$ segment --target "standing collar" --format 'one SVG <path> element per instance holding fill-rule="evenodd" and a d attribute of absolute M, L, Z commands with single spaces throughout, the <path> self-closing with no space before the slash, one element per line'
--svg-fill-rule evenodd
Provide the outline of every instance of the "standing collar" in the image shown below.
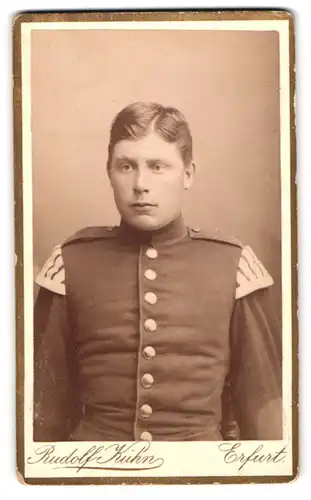
<path fill-rule="evenodd" d="M 157 245 L 158 244 L 172 244 L 184 238 L 188 234 L 188 230 L 184 222 L 182 215 L 181 214 L 174 220 L 162 228 L 152 231 L 143 231 L 131 226 L 122 219 L 117 229 L 117 235 L 124 241 L 132 243 Z"/>

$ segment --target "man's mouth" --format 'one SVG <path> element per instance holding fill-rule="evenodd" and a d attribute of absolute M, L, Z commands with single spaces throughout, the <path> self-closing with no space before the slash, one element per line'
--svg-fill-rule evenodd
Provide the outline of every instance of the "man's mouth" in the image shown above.
<path fill-rule="evenodd" d="M 156 204 L 148 202 L 135 202 L 131 204 L 131 206 L 136 207 L 155 207 L 156 205 Z"/>
<path fill-rule="evenodd" d="M 137 213 L 146 214 L 151 213 L 154 208 L 155 206 L 156 208 L 156 204 L 150 202 L 140 201 L 136 201 L 138 202 L 134 202 L 130 205 L 132 209 L 133 210 Z"/>

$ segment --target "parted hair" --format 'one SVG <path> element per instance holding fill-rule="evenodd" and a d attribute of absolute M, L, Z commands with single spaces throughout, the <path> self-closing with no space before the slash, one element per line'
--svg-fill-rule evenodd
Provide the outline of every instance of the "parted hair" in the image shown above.
<path fill-rule="evenodd" d="M 158 133 L 165 141 L 176 144 L 185 165 L 188 165 L 192 160 L 192 138 L 189 126 L 183 114 L 176 107 L 165 107 L 160 104 L 152 102 L 134 102 L 122 109 L 115 117 L 112 123 L 110 131 L 110 139 L 108 147 L 108 154 L 107 167 L 109 171 L 114 148 L 117 143 L 122 140 L 136 140 L 145 137 L 149 132 L 154 131 Z"/>

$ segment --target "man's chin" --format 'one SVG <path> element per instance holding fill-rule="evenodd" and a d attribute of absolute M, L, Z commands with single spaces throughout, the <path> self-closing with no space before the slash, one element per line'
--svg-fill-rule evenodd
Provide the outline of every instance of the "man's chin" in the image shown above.
<path fill-rule="evenodd" d="M 154 231 L 158 229 L 159 229 L 165 225 L 165 223 L 161 224 L 156 218 L 151 216 L 148 214 L 142 214 L 134 217 L 127 221 L 130 225 L 136 229 L 143 231 Z"/>

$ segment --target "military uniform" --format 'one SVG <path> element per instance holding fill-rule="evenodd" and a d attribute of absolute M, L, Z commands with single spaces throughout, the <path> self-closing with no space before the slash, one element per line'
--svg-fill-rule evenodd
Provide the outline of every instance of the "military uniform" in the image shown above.
<path fill-rule="evenodd" d="M 140 232 L 123 222 L 117 227 L 92 227 L 81 230 L 56 248 L 36 279 L 40 288 L 35 309 L 35 355 L 34 440 L 115 441 L 150 440 L 167 441 L 202 440 L 210 441 L 228 438 L 233 431 L 231 409 L 238 424 L 240 439 L 277 439 L 282 437 L 281 398 L 281 362 L 273 333 L 263 310 L 273 279 L 250 248 L 231 238 L 187 228 L 181 216 L 164 228 L 154 232 Z"/>

